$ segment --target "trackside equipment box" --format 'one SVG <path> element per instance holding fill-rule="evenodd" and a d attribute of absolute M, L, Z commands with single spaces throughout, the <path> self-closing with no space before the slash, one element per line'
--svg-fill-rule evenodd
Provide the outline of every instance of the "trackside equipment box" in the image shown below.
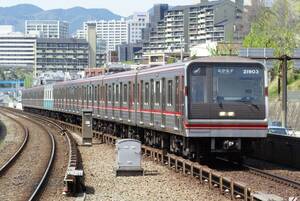
<path fill-rule="evenodd" d="M 117 140 L 116 145 L 117 156 L 116 159 L 117 159 L 116 176 L 136 176 L 143 175 L 143 170 L 141 167 L 141 142 L 137 140 L 133 139 L 120 139 L 122 140 Z"/>
<path fill-rule="evenodd" d="M 82 144 L 85 145 L 91 146 L 92 144 L 92 136 L 93 138 L 92 131 L 92 110 L 88 109 L 84 109 L 83 111 L 82 109 Z"/>

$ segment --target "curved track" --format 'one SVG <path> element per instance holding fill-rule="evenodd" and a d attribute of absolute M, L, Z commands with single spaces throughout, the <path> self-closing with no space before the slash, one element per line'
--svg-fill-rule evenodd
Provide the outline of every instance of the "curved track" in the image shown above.
<path fill-rule="evenodd" d="M 0 171 L 0 175 L 4 174 L 4 173 L 12 164 L 17 158 L 23 150 L 25 146 L 28 141 L 29 133 L 28 129 L 19 121 L 15 119 L 10 116 L 5 114 L 4 112 L 0 112 L 2 115 L 17 123 L 20 127 L 22 127 L 24 133 L 24 137 L 23 141 L 19 147 L 16 151 L 16 152 L 12 154 L 12 155 L 2 166 L 1 164 Z"/>
<path fill-rule="evenodd" d="M 28 133 L 29 135 L 27 144 L 19 155 L 18 159 L 12 164 L 6 170 L 0 178 L 0 189 L 5 193 L 1 193 L 0 200 L 37 200 L 39 193 L 43 188 L 52 164 L 54 160 L 55 147 L 55 143 L 53 135 L 41 124 L 38 122 L 25 116 L 17 114 L 9 110 L 5 110 L 6 112 L 11 114 L 10 116 L 15 119 L 18 118 L 21 123 L 28 129 Z"/>

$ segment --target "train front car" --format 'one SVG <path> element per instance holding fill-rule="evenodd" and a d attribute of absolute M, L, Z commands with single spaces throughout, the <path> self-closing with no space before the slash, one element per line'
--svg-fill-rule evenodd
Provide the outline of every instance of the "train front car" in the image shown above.
<path fill-rule="evenodd" d="M 251 142 L 260 138 L 265 138 L 267 134 L 267 73 L 265 67 L 259 62 L 243 58 L 235 57 L 211 57 L 197 60 L 188 64 L 186 68 L 186 106 L 185 110 L 186 115 L 184 125 L 187 138 L 189 139 L 190 147 L 189 151 L 192 153 L 216 155 L 219 154 L 233 156 L 240 160 L 241 153 L 248 151 Z"/>

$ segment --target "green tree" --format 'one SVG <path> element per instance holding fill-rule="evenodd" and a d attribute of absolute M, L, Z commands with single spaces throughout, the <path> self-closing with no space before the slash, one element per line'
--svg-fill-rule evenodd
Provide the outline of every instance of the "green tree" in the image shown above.
<path fill-rule="evenodd" d="M 299 37 L 300 29 L 300 5 L 299 1 L 295 0 L 276 0 L 271 8 L 261 8 L 257 18 L 254 23 L 251 24 L 251 29 L 249 34 L 245 38 L 243 42 L 243 46 L 249 48 L 275 48 L 275 56 L 292 55 L 294 48 L 299 47 L 300 42 Z M 280 79 L 281 63 L 277 61 L 275 65 L 271 72 L 271 80 L 277 78 L 278 82 L 277 89 L 278 87 L 278 95 L 280 92 Z M 289 63 L 289 73 L 288 71 L 289 79 L 288 77 L 290 83 L 297 77 L 293 70 L 291 63 Z"/>

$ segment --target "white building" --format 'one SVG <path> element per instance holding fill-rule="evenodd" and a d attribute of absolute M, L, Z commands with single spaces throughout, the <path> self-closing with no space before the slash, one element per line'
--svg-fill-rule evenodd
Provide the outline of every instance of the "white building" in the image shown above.
<path fill-rule="evenodd" d="M 106 50 L 114 51 L 116 50 L 116 46 L 123 43 L 128 43 L 129 34 L 128 27 L 129 27 L 127 22 L 123 19 L 119 20 L 115 20 L 105 21 L 104 20 L 98 21 L 93 21 L 85 22 L 83 26 L 84 26 L 84 30 L 78 30 L 77 33 L 77 38 L 87 38 L 87 23 L 96 23 L 96 30 L 97 40 L 106 41 Z"/>
<path fill-rule="evenodd" d="M 22 34 L 24 33 L 19 33 L 13 32 L 15 33 L 1 34 L 0 37 L 0 67 L 25 67 L 32 68 L 36 66 L 36 59 L 35 55 L 36 45 L 36 39 L 34 36 L 26 35 Z"/>
<path fill-rule="evenodd" d="M 25 33 L 28 34 L 33 34 L 37 36 L 37 37 L 46 38 L 68 38 L 69 34 L 69 23 L 64 21 L 52 20 L 26 20 L 25 23 Z"/>
<path fill-rule="evenodd" d="M 147 27 L 147 25 L 149 22 L 149 13 L 145 12 L 138 12 L 136 13 L 135 13 L 131 16 L 130 16 L 128 20 L 129 28 L 129 42 L 132 43 L 136 43 L 141 42 L 142 38 L 142 29 Z"/>

